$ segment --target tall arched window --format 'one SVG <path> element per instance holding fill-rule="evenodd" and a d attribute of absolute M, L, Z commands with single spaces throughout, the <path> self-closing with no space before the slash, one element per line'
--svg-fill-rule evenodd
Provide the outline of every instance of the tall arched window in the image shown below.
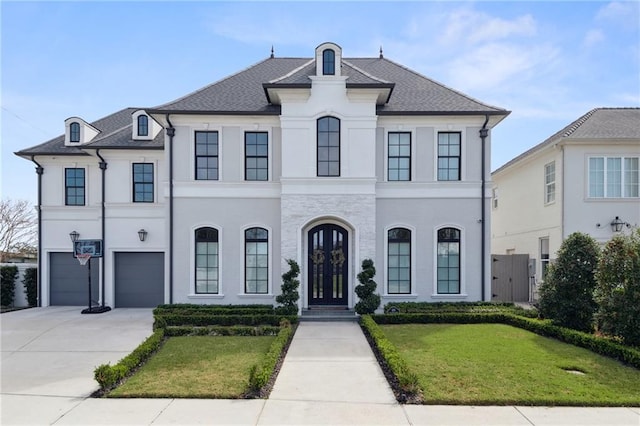
<path fill-rule="evenodd" d="M 404 228 L 395 228 L 388 231 L 387 271 L 388 289 L 389 294 L 411 294 L 411 231 Z"/>
<path fill-rule="evenodd" d="M 438 242 L 437 243 L 437 294 L 460 294 L 460 250 L 461 234 L 459 229 L 453 228 L 443 228 L 437 231 Z"/>
<path fill-rule="evenodd" d="M 330 49 L 323 50 L 323 75 L 335 75 L 335 54 L 334 50 Z"/>
<path fill-rule="evenodd" d="M 245 230 L 245 293 L 252 294 L 268 294 L 268 267 L 269 263 L 268 254 L 268 230 L 256 227 Z"/>
<path fill-rule="evenodd" d="M 317 120 L 317 176 L 340 176 L 340 120 L 334 117 L 324 117 Z"/>
<path fill-rule="evenodd" d="M 69 141 L 75 143 L 80 142 L 80 124 L 76 122 L 74 122 L 70 124 L 70 136 Z"/>
<path fill-rule="evenodd" d="M 137 119 L 137 135 L 140 136 L 148 136 L 148 116 L 144 115 L 140 115 Z"/>
<path fill-rule="evenodd" d="M 198 294 L 215 294 L 219 293 L 219 278 L 218 274 L 219 258 L 218 232 L 215 228 L 204 227 L 195 230 L 195 292 Z"/>

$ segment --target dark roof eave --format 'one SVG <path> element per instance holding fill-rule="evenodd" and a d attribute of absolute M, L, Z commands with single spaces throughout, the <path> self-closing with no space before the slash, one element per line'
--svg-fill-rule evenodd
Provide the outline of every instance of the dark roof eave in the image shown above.
<path fill-rule="evenodd" d="M 17 151 L 19 152 L 14 152 L 14 155 L 22 157 L 28 159 L 33 156 L 89 156 L 91 155 L 85 152 L 54 152 L 43 151 L 45 152 L 21 151 Z"/>
<path fill-rule="evenodd" d="M 377 115 L 384 116 L 382 115 L 391 116 L 421 116 L 430 115 L 443 116 L 448 115 L 455 116 L 453 115 L 474 116 L 486 115 L 495 116 L 507 116 L 512 112 L 507 110 L 495 111 L 387 111 L 381 110 L 382 106 L 377 109 Z"/>
<path fill-rule="evenodd" d="M 83 149 L 91 149 L 98 150 L 96 149 L 107 150 L 164 150 L 164 146 L 117 146 L 109 145 L 111 146 L 103 145 L 92 145 Z"/>
<path fill-rule="evenodd" d="M 279 105 L 269 104 L 274 107 L 274 111 L 249 111 L 251 110 L 244 111 L 212 110 L 161 110 L 157 109 L 151 110 L 145 110 L 150 114 L 172 114 L 195 115 L 266 115 L 264 116 L 273 115 L 277 116 L 281 113 Z"/>

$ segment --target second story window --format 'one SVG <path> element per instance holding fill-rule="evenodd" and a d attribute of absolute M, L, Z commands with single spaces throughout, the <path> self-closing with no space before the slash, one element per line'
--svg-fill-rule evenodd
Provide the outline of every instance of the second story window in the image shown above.
<path fill-rule="evenodd" d="M 148 117 L 145 115 L 139 115 L 137 119 L 137 135 L 140 136 L 148 136 Z"/>
<path fill-rule="evenodd" d="M 195 131 L 195 166 L 196 170 L 195 175 L 196 180 L 218 180 L 219 176 L 219 166 L 218 135 L 218 131 Z"/>
<path fill-rule="evenodd" d="M 69 141 L 75 143 L 81 142 L 80 141 L 80 124 L 76 122 L 74 122 L 70 124 L 70 130 Z"/>
<path fill-rule="evenodd" d="M 461 134 L 458 132 L 443 132 L 438 134 L 438 181 L 459 181 L 461 178 Z"/>
<path fill-rule="evenodd" d="M 133 202 L 145 202 L 152 203 L 154 200 L 154 178 L 153 163 L 133 163 Z"/>
<path fill-rule="evenodd" d="M 334 50 L 330 49 L 323 50 L 323 75 L 335 75 L 335 54 Z"/>
<path fill-rule="evenodd" d="M 545 172 L 545 204 L 551 203 L 555 201 L 555 161 L 550 163 L 546 164 L 544 168 Z"/>
<path fill-rule="evenodd" d="M 85 205 L 85 168 L 65 168 L 65 205 L 70 206 L 81 206 Z"/>
<path fill-rule="evenodd" d="M 394 132 L 388 134 L 388 181 L 411 181 L 411 134 L 408 132 Z"/>
<path fill-rule="evenodd" d="M 245 179 L 248 181 L 268 181 L 268 132 L 245 132 Z"/>
<path fill-rule="evenodd" d="M 591 157 L 588 164 L 589 184 L 589 198 L 636 198 L 640 196 L 640 171 L 639 169 L 640 157 Z"/>
<path fill-rule="evenodd" d="M 340 120 L 334 117 L 322 117 L 317 122 L 317 176 L 323 177 L 330 176 L 340 176 Z"/>

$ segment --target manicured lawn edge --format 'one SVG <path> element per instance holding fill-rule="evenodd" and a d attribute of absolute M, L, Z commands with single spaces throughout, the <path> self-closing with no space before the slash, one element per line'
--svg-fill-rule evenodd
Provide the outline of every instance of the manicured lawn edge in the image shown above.
<path fill-rule="evenodd" d="M 524 329 L 542 336 L 554 338 L 563 342 L 588 349 L 598 354 L 612 358 L 640 370 L 640 350 L 635 349 L 605 338 L 553 325 L 550 321 L 523 317 L 507 313 L 474 313 L 444 312 L 442 313 L 404 314 L 372 315 L 372 320 L 378 324 L 441 323 L 463 324 L 480 323 L 501 323 Z"/>
<path fill-rule="evenodd" d="M 286 354 L 294 334 L 296 327 L 285 323 L 281 328 L 274 341 L 273 341 L 269 350 L 260 364 L 253 367 L 250 372 L 249 383 L 249 391 L 246 397 L 264 398 L 268 397 L 278 372 Z"/>

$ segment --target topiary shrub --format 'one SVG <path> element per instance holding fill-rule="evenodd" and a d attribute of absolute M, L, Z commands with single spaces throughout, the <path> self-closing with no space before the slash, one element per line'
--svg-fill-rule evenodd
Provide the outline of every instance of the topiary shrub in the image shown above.
<path fill-rule="evenodd" d="M 275 308 L 276 313 L 282 315 L 296 315 L 298 311 L 298 307 L 297 303 L 299 296 L 298 288 L 300 284 L 299 280 L 297 278 L 300 272 L 299 266 L 295 260 L 291 259 L 287 259 L 287 262 L 290 268 L 289 271 L 282 275 L 283 282 L 281 286 L 281 294 L 276 297 L 276 302 L 282 305 Z"/>
<path fill-rule="evenodd" d="M 0 305 L 8 307 L 13 306 L 15 294 L 15 281 L 18 275 L 18 268 L 15 266 L 2 266 L 0 269 Z"/>
<path fill-rule="evenodd" d="M 374 293 L 376 289 L 377 285 L 373 278 L 376 272 L 373 261 L 370 259 L 366 259 L 362 261 L 362 270 L 357 277 L 360 283 L 360 284 L 355 287 L 355 292 L 360 299 L 354 307 L 356 312 L 361 315 L 374 313 L 379 306 L 380 306 L 381 300 L 379 295 Z"/>
<path fill-rule="evenodd" d="M 598 329 L 607 334 L 618 337 L 626 344 L 633 346 L 640 346 L 640 230 L 636 230 L 631 236 L 616 236 L 606 244 L 599 262 L 596 277 L 597 282 L 594 297 L 598 305 L 598 309 L 595 316 Z"/>
<path fill-rule="evenodd" d="M 24 276 L 22 281 L 25 288 L 25 293 L 27 297 L 28 306 L 33 307 L 37 305 L 37 300 L 38 296 L 37 291 L 37 268 L 27 268 L 24 273 Z"/>
<path fill-rule="evenodd" d="M 540 312 L 543 317 L 551 319 L 554 324 L 590 333 L 593 329 L 593 319 L 597 306 L 593 297 L 595 286 L 595 273 L 597 266 L 599 254 L 599 249 L 595 240 L 588 235 L 576 232 L 570 235 L 562 244 L 558 253 L 557 260 L 550 265 L 547 271 L 544 282 L 540 289 L 540 299 L 539 304 Z"/>

